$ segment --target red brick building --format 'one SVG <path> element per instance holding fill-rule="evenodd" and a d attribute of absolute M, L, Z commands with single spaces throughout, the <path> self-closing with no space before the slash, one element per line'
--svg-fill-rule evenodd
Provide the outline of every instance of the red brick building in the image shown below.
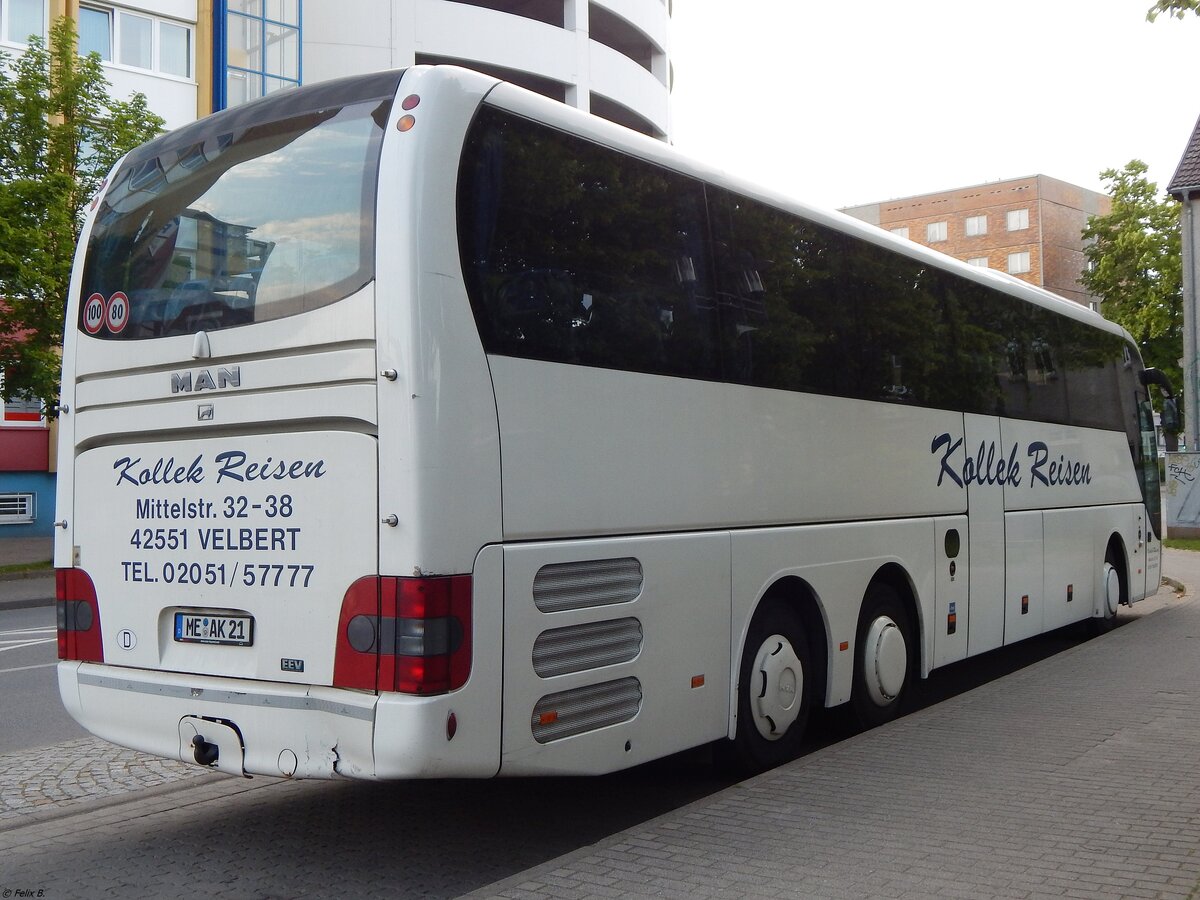
<path fill-rule="evenodd" d="M 1044 175 L 1033 176 L 847 208 L 844 212 L 969 263 L 1006 272 L 1072 300 L 1098 309 L 1098 299 L 1086 293 L 1077 281 L 1085 266 L 1082 233 L 1089 216 L 1107 214 L 1111 208 L 1110 197 Z"/>

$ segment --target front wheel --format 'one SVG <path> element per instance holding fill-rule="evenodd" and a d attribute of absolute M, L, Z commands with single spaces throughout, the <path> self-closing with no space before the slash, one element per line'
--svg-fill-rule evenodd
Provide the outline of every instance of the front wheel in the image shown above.
<path fill-rule="evenodd" d="M 899 713 L 914 669 L 915 647 L 908 615 L 895 590 L 886 584 L 876 583 L 869 588 L 862 604 L 857 629 L 854 677 L 851 703 L 855 716 L 863 727 L 870 728 L 894 719 Z"/>
<path fill-rule="evenodd" d="M 1100 614 L 1088 620 L 1089 630 L 1095 635 L 1106 633 L 1115 627 L 1118 607 L 1124 596 L 1123 580 L 1120 569 L 1117 567 L 1118 559 L 1115 551 L 1111 547 L 1107 553 L 1100 577 L 1101 606 Z"/>
<path fill-rule="evenodd" d="M 800 748 L 811 705 L 813 677 L 810 651 L 800 618 L 792 608 L 780 602 L 770 602 L 756 614 L 748 632 L 739 669 L 736 737 L 722 748 L 723 760 L 742 772 L 759 772 L 779 765 L 795 757 Z"/>

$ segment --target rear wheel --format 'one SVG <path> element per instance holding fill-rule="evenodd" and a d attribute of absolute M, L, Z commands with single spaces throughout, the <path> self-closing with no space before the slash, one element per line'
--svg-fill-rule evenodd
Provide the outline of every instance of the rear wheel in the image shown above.
<path fill-rule="evenodd" d="M 857 629 L 854 678 L 851 704 L 855 715 L 862 726 L 871 728 L 891 720 L 899 714 L 914 669 L 915 647 L 908 615 L 895 590 L 887 584 L 875 583 L 869 588 L 862 604 Z"/>
<path fill-rule="evenodd" d="M 757 772 L 777 766 L 795 757 L 799 751 L 810 711 L 813 680 L 811 655 L 800 617 L 792 608 L 781 602 L 770 601 L 755 616 L 747 635 L 739 670 L 736 737 L 721 748 L 723 761 L 743 772 Z"/>

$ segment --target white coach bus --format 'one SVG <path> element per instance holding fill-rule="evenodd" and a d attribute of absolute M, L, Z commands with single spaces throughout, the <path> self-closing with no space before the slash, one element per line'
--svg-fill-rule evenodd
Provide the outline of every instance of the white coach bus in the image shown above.
<path fill-rule="evenodd" d="M 1164 385 L 1120 328 L 1052 294 L 957 262 L 840 215 L 810 209 L 681 157 L 669 147 L 492 78 L 452 67 L 420 67 L 302 87 L 214 115 L 148 143 L 121 161 L 91 206 L 73 276 L 65 344 L 56 544 L 61 699 L 88 730 L 115 743 L 241 775 L 390 778 L 608 772 L 713 741 L 750 770 L 794 756 L 811 708 L 849 704 L 867 726 L 895 716 L 909 686 L 935 668 L 1077 621 L 1103 625 L 1160 581 L 1158 478 L 1148 385 Z"/>

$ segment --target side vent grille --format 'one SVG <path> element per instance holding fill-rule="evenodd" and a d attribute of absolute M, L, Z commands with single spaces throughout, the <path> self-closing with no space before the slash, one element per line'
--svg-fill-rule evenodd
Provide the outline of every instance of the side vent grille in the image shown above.
<path fill-rule="evenodd" d="M 634 558 L 618 558 L 543 565 L 535 577 L 533 587 L 534 603 L 544 613 L 591 608 L 634 601 L 641 592 L 643 584 L 643 574 L 640 562 Z"/>
<path fill-rule="evenodd" d="M 551 694 L 540 699 L 535 706 L 532 716 L 532 732 L 536 741 L 543 744 L 628 721 L 638 713 L 642 697 L 639 680 L 633 677 Z"/>
<path fill-rule="evenodd" d="M 545 678 L 562 674 L 573 673 L 629 661 L 635 658 L 641 650 L 643 635 L 641 623 L 634 617 L 590 623 L 549 630 L 538 636 L 533 649 L 533 667 L 538 676 Z"/>

